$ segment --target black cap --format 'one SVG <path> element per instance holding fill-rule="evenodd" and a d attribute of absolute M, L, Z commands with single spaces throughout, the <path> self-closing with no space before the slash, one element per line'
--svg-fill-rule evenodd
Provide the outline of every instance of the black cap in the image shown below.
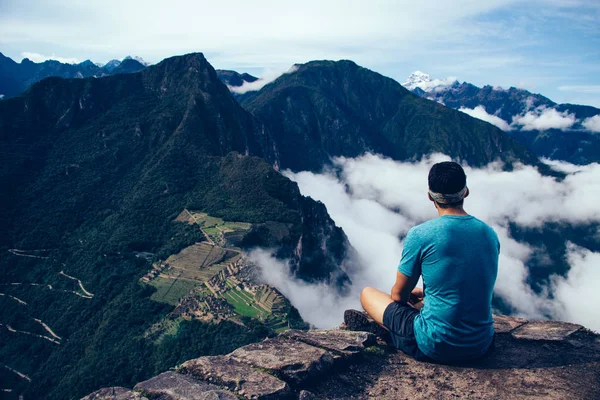
<path fill-rule="evenodd" d="M 452 194 L 461 191 L 466 185 L 466 175 L 462 167 L 458 163 L 447 161 L 433 165 L 429 172 L 428 180 L 429 188 L 432 192 L 444 194 Z"/>

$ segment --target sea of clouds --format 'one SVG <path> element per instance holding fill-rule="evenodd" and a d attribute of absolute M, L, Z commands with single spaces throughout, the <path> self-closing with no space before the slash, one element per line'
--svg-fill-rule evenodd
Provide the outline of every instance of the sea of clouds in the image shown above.
<path fill-rule="evenodd" d="M 552 129 L 566 130 L 571 129 L 579 122 L 588 131 L 595 133 L 600 133 L 600 115 L 598 115 L 586 118 L 581 121 L 577 119 L 574 113 L 569 113 L 568 110 L 560 112 L 555 109 L 542 106 L 535 108 L 526 110 L 521 114 L 513 116 L 511 124 L 496 115 L 488 113 L 481 104 L 472 109 L 464 107 L 459 108 L 459 111 L 463 112 L 473 117 L 490 123 L 505 131 L 518 129 L 526 131 L 536 130 L 541 131 Z"/>
<path fill-rule="evenodd" d="M 465 167 L 471 194 L 465 201 L 465 210 L 494 227 L 500 239 L 501 252 L 495 293 L 520 316 L 531 318 L 552 318 L 580 323 L 591 329 L 600 330 L 600 309 L 596 306 L 600 298 L 600 254 L 568 242 L 566 256 L 570 269 L 565 275 L 553 275 L 542 292 L 534 291 L 527 282 L 529 273 L 526 264 L 532 256 L 543 257 L 546 250 L 514 239 L 509 232 L 509 221 L 528 228 L 541 228 L 545 223 L 555 222 L 573 225 L 600 223 L 600 165 L 596 163 L 584 166 L 544 160 L 553 168 L 567 174 L 562 180 L 542 175 L 532 166 L 518 166 L 511 172 L 503 171 L 502 163 L 493 163 L 483 168 Z M 360 308 L 358 297 L 361 289 L 366 285 L 389 291 L 394 282 L 396 268 L 401 256 L 403 238 L 412 226 L 437 217 L 437 212 L 427 197 L 427 174 L 433 163 L 451 159 L 438 153 L 417 162 L 398 162 L 375 155 L 367 154 L 358 158 L 336 158 L 332 169 L 320 173 L 284 171 L 284 175 L 298 183 L 302 194 L 323 202 L 337 225 L 342 227 L 359 255 L 362 269 L 350 273 L 353 284 L 348 295 L 342 296 L 324 284 L 308 284 L 290 276 L 286 264 L 273 258 L 268 251 L 255 250 L 249 256 L 263 268 L 265 280 L 279 289 L 299 310 L 303 318 L 317 327 L 331 327 L 340 324 L 345 308 Z"/>
<path fill-rule="evenodd" d="M 261 76 L 257 80 L 253 82 L 249 82 L 245 81 L 242 85 L 237 87 L 228 85 L 229 90 L 234 93 L 239 94 L 244 94 L 248 92 L 261 90 L 265 86 L 270 83 L 274 81 L 281 76 L 285 74 L 289 74 L 298 70 L 298 66 L 294 65 L 285 71 L 282 71 L 270 69 L 266 69 Z"/>

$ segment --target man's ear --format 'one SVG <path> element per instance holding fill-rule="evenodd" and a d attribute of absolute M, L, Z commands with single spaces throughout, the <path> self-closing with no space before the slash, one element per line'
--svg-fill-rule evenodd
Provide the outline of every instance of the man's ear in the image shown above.
<path fill-rule="evenodd" d="M 468 197 L 470 193 L 469 188 L 467 188 L 464 198 Z"/>

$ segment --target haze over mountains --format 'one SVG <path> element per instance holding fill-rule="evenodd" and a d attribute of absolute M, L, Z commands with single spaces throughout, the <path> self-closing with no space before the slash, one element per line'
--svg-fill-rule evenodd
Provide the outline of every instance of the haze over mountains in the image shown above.
<path fill-rule="evenodd" d="M 174 307 L 151 299 L 156 290 L 139 282 L 154 264 L 210 238 L 195 225 L 175 221 L 183 210 L 195 210 L 223 220 L 248 224 L 252 227 L 237 240 L 241 250 L 259 248 L 266 252 L 256 259 L 265 276 L 278 277 L 281 290 L 300 307 L 325 291 L 340 305 L 360 284 L 369 284 L 374 255 L 381 254 L 380 262 L 393 265 L 407 226 L 429 217 L 430 206 L 420 192 L 431 153 L 441 153 L 471 165 L 475 174 L 492 170 L 495 184 L 487 186 L 485 205 L 496 201 L 506 213 L 486 215 L 497 220 L 507 241 L 504 288 L 521 287 L 530 300 L 551 286 L 552 276 L 565 277 L 578 260 L 600 251 L 597 236 L 599 208 L 584 195 L 568 218 L 554 218 L 551 212 L 534 214 L 535 209 L 553 210 L 571 200 L 568 190 L 595 191 L 593 165 L 577 175 L 565 164 L 555 164 L 553 170 L 511 134 L 481 120 L 411 93 L 397 82 L 349 61 L 315 61 L 299 65 L 256 91 L 240 94 L 230 89 L 259 81 L 250 75 L 214 69 L 200 52 L 166 59 L 134 73 L 114 73 L 129 60 L 96 68 L 111 70 L 111 76 L 68 79 L 49 77 L 31 85 L 22 95 L 0 101 L 0 185 L 4 188 L 0 203 L 0 293 L 0 315 L 0 334 L 2 363 L 26 374 L 31 382 L 8 377 L 5 382 L 33 397 L 68 398 L 87 393 L 101 386 L 129 385 L 196 356 L 223 353 L 273 332 L 261 320 L 251 318 L 213 324 L 194 319 L 155 335 L 155 327 L 167 319 Z M 33 318 L 43 321 L 61 338 L 60 344 L 18 333 L 42 328 L 31 322 Z M 311 192 L 310 174 L 321 172 L 339 201 Z M 536 197 L 524 189 L 509 197 L 513 178 L 532 186 L 543 181 L 547 196 Z M 501 292 L 494 305 L 505 312 L 524 312 L 513 304 L 512 293 Z M 544 202 L 555 190 L 563 195 L 559 204 Z M 520 194 L 530 200 L 526 212 L 519 212 Z M 329 324 L 339 319 L 324 302 Z M 318 320 L 301 308 L 301 316 L 314 323 Z M 335 222 L 327 213 L 335 209 Z M 299 190 L 323 201 L 303 196 Z"/>
<path fill-rule="evenodd" d="M 129 56 L 125 58 L 121 61 L 117 60 L 112 60 L 103 65 L 98 65 L 89 60 L 76 64 L 70 64 L 64 63 L 54 60 L 48 60 L 40 63 L 36 63 L 26 58 L 18 63 L 0 53 L 0 99 L 7 98 L 19 95 L 34 83 L 45 78 L 55 76 L 65 78 L 99 77 L 116 74 L 136 72 L 141 70 L 148 65 L 144 60 L 138 57 L 133 58 Z"/>
<path fill-rule="evenodd" d="M 466 82 L 461 83 L 454 78 L 442 79 L 433 79 L 425 73 L 418 71 L 407 78 L 403 85 L 417 95 L 443 104 L 451 108 L 460 110 L 472 116 L 491 123 L 508 132 L 517 140 L 525 145 L 538 155 L 579 164 L 585 164 L 600 160 L 600 109 L 589 106 L 570 104 L 558 104 L 541 95 L 513 87 L 506 89 L 487 85 L 481 88 Z"/>

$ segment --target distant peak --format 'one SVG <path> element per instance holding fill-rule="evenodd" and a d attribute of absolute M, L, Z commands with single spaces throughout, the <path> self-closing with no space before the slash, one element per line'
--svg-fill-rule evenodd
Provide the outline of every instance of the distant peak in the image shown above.
<path fill-rule="evenodd" d="M 456 82 L 456 78 L 452 77 L 449 77 L 445 79 L 432 79 L 430 75 L 421 71 L 416 71 L 411 73 L 407 79 L 402 85 L 406 88 L 412 91 L 418 88 L 426 92 L 450 86 Z"/>
<path fill-rule="evenodd" d="M 128 60 L 133 60 L 137 61 L 143 65 L 145 66 L 149 66 L 151 64 L 147 62 L 141 57 L 137 56 L 131 56 L 129 55 L 123 59 L 123 61 Z"/>
<path fill-rule="evenodd" d="M 78 64 L 78 65 L 86 67 L 95 66 L 97 65 L 92 62 L 92 61 L 88 59 Z"/>

